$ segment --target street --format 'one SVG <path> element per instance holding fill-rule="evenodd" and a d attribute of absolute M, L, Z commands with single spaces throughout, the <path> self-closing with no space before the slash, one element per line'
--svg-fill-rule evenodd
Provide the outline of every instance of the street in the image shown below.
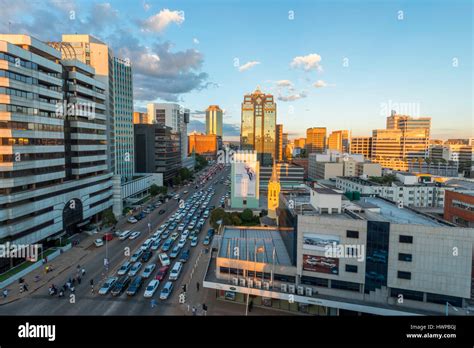
<path fill-rule="evenodd" d="M 50 284 L 46 284 L 25 297 L 13 302 L 0 306 L 0 314 L 5 315 L 176 315 L 191 314 L 188 310 L 188 306 L 199 306 L 199 313 L 202 314 L 202 302 L 214 297 L 213 291 L 207 294 L 201 283 L 209 260 L 210 255 L 203 251 L 207 248 L 201 244 L 209 228 L 209 217 L 205 222 L 198 236 L 199 242 L 196 247 L 190 247 L 189 239 L 183 249 L 190 248 L 190 257 L 184 265 L 182 273 L 174 283 L 174 288 L 170 297 L 166 300 L 159 300 L 159 294 L 168 277 L 162 280 L 153 297 L 157 302 L 157 306 L 151 308 L 151 299 L 143 297 L 144 290 L 149 281 L 153 279 L 160 265 L 158 258 L 159 250 L 153 252 L 153 257 L 147 264 L 154 262 L 157 266 L 151 276 L 145 280 L 139 292 L 133 297 L 128 296 L 124 293 L 117 297 L 110 295 L 98 295 L 97 291 L 108 276 L 116 275 L 116 271 L 130 257 L 124 256 L 127 247 L 131 255 L 141 246 L 146 239 L 177 210 L 179 204 L 177 200 L 171 199 L 154 210 L 143 219 L 134 224 L 127 223 L 126 218 L 121 218 L 117 225 L 117 230 L 125 230 L 140 231 L 140 236 L 133 240 L 127 239 L 121 242 L 117 237 L 98 248 L 93 244 L 77 246 L 86 249 L 90 252 L 79 262 L 81 268 L 85 268 L 86 272 L 80 285 L 76 285 L 74 302 L 69 299 L 69 290 L 63 298 L 48 295 L 48 288 Z M 210 201 L 209 206 L 220 206 L 219 200 L 230 189 L 219 181 L 228 176 L 229 168 L 225 167 L 203 185 L 183 187 L 177 192 L 185 200 L 198 190 L 205 190 L 214 184 L 215 192 Z M 66 283 L 68 279 L 76 274 L 76 264 L 71 264 L 68 270 L 57 275 L 52 281 L 58 288 Z M 187 282 L 186 304 L 179 303 L 179 296 L 182 286 Z M 95 293 L 91 294 L 89 282 L 94 279 Z M 104 266 L 104 259 L 107 255 L 109 262 L 109 268 L 108 273 Z M 165 214 L 159 215 L 160 209 L 166 209 Z M 201 284 L 199 291 L 197 291 L 196 282 Z M 177 238 L 173 245 L 179 243 Z M 147 228 L 150 222 L 151 229 Z"/>

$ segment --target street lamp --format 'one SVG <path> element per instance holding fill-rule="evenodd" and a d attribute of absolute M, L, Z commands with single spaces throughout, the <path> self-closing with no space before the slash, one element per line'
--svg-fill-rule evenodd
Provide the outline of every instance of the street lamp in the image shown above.
<path fill-rule="evenodd" d="M 448 316 L 449 316 L 449 306 L 451 306 L 457 313 L 458 311 L 458 309 L 452 305 L 447 301 L 446 303 L 445 310 L 445 315 Z"/>

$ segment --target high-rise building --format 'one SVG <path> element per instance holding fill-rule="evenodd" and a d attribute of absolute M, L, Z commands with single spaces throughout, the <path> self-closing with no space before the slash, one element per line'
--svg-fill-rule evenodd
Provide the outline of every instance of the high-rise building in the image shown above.
<path fill-rule="evenodd" d="M 299 148 L 304 149 L 306 146 L 306 138 L 298 138 L 294 139 L 294 146 L 295 148 Z"/>
<path fill-rule="evenodd" d="M 362 137 L 352 137 L 350 143 L 350 153 L 353 154 L 362 154 L 365 158 L 370 159 L 372 156 L 371 150 L 372 148 L 372 137 L 360 136 Z"/>
<path fill-rule="evenodd" d="M 274 163 L 272 171 L 272 174 L 268 183 L 268 192 L 267 203 L 268 217 L 272 219 L 277 219 L 277 209 L 279 205 L 280 184 L 277 172 L 277 165 Z"/>
<path fill-rule="evenodd" d="M 170 183 L 176 175 L 181 166 L 180 135 L 178 132 L 173 131 L 171 127 L 167 127 L 162 124 L 152 123 L 154 124 L 134 124 L 135 147 L 136 151 L 135 165 L 137 173 L 163 173 L 163 179 L 165 183 Z"/>
<path fill-rule="evenodd" d="M 133 124 L 149 124 L 153 123 L 149 119 L 148 114 L 145 112 L 134 112 L 133 115 Z"/>
<path fill-rule="evenodd" d="M 283 161 L 283 125 L 281 124 L 277 124 L 276 127 L 276 156 L 275 160 L 279 161 Z"/>
<path fill-rule="evenodd" d="M 223 112 L 218 105 L 210 105 L 206 110 L 206 135 L 216 135 L 222 137 L 223 135 Z"/>
<path fill-rule="evenodd" d="M 342 152 L 348 152 L 349 150 L 349 131 L 347 130 L 336 130 L 338 131 L 334 131 L 329 135 L 327 144 L 327 148 L 330 150 L 336 150 Z"/>
<path fill-rule="evenodd" d="M 244 150 L 255 150 L 257 153 L 257 159 L 261 165 L 271 165 L 276 157 L 275 151 L 276 149 L 276 104 L 273 95 L 263 93 L 258 87 L 253 93 L 245 95 L 242 105 L 241 124 L 241 148 Z"/>
<path fill-rule="evenodd" d="M 106 104 L 106 113 L 107 117 L 106 121 L 108 142 L 107 140 L 107 159 L 109 171 L 116 173 L 115 152 L 114 109 L 115 102 L 113 96 L 114 76 L 113 72 L 114 64 L 112 51 L 108 45 L 91 35 L 83 34 L 63 34 L 61 46 L 69 48 L 63 50 L 65 55 L 78 60 L 94 68 L 96 74 L 96 78 L 105 85 Z"/>
<path fill-rule="evenodd" d="M 428 130 L 428 138 L 430 134 L 429 134 L 431 126 L 431 117 L 424 117 L 416 118 L 409 116 L 392 113 L 392 115 L 387 117 L 386 126 L 387 129 L 399 129 L 403 131 L 408 131 L 422 128 Z"/>
<path fill-rule="evenodd" d="M 181 163 L 188 157 L 188 148 L 187 125 L 189 122 L 189 117 L 190 111 L 178 104 L 172 103 L 151 103 L 147 105 L 147 111 L 149 119 L 151 122 L 171 127 L 172 131 L 180 133 L 180 143 Z"/>
<path fill-rule="evenodd" d="M 218 143 L 217 141 L 219 137 L 214 134 L 210 134 L 210 135 L 193 132 L 188 137 L 188 141 L 189 147 L 188 152 L 190 156 L 193 152 L 199 154 L 211 160 L 215 160 L 217 155 Z"/>
<path fill-rule="evenodd" d="M 128 60 L 124 60 L 114 57 L 113 60 L 113 89 L 114 107 L 115 161 L 115 174 L 120 175 L 123 180 L 128 180 L 134 177 L 134 152 L 133 101 L 132 72 L 131 65 Z"/>
<path fill-rule="evenodd" d="M 98 80 L 93 68 L 73 59 L 73 50 L 69 55 L 64 53 L 71 48 L 62 47 L 61 51 L 28 35 L 0 35 L 0 216 L 0 241 L 21 244 L 41 243 L 46 248 L 62 235 L 77 233 L 80 227 L 92 221 L 97 221 L 101 213 L 112 206 L 112 174 L 108 170 L 107 162 L 106 105 L 105 84 Z M 5 258 L 7 265 L 0 260 L 0 269 L 8 268 L 17 263 Z"/>
<path fill-rule="evenodd" d="M 313 128 L 307 128 L 306 145 L 307 154 L 312 153 L 320 153 L 324 152 L 326 143 L 326 127 L 313 127 Z"/>

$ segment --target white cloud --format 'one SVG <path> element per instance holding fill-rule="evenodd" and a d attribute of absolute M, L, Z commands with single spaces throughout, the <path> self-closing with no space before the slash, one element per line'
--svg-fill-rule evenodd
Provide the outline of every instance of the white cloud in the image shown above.
<path fill-rule="evenodd" d="M 279 80 L 275 82 L 278 87 L 289 87 L 293 86 L 293 83 L 289 80 Z"/>
<path fill-rule="evenodd" d="M 322 67 L 320 64 L 321 60 L 321 56 L 315 53 L 314 53 L 303 56 L 298 56 L 294 58 L 293 59 L 290 65 L 293 68 L 301 68 L 306 71 L 314 70 L 321 71 L 322 71 Z"/>
<path fill-rule="evenodd" d="M 144 10 L 147 11 L 151 8 L 151 5 L 148 3 L 144 2 L 143 5 Z"/>
<path fill-rule="evenodd" d="M 314 87 L 319 88 L 327 87 L 328 85 L 325 81 L 321 80 L 316 81 L 313 85 Z"/>
<path fill-rule="evenodd" d="M 302 91 L 302 92 L 289 95 L 285 96 L 279 95 L 277 98 L 278 100 L 286 102 L 289 101 L 293 101 L 307 97 L 307 95 L 305 91 Z"/>
<path fill-rule="evenodd" d="M 193 43 L 195 44 L 199 44 L 200 42 L 197 38 L 193 38 Z"/>
<path fill-rule="evenodd" d="M 147 31 L 156 32 L 162 32 L 166 27 L 172 23 L 175 23 L 179 25 L 183 23 L 185 19 L 184 12 L 182 11 L 171 11 L 168 9 L 164 9 L 142 22 L 143 29 Z"/>
<path fill-rule="evenodd" d="M 250 61 L 239 67 L 238 70 L 241 72 L 248 70 L 256 65 L 260 64 L 260 62 L 256 61 Z"/>

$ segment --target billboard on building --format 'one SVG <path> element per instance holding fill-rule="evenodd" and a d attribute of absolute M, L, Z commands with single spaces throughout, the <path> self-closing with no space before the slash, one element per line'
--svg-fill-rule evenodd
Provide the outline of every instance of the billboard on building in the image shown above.
<path fill-rule="evenodd" d="M 311 250 L 326 251 L 329 247 L 333 248 L 335 243 L 337 247 L 340 242 L 339 236 L 319 234 L 310 234 L 306 233 L 308 234 L 303 234 L 303 249 Z"/>
<path fill-rule="evenodd" d="M 321 273 L 332 274 L 336 275 L 339 274 L 339 259 L 321 256 L 303 254 L 303 270 Z"/>
<path fill-rule="evenodd" d="M 234 181 L 235 197 L 244 198 L 253 198 L 257 197 L 257 185 L 258 175 L 257 166 L 257 162 L 237 162 L 235 164 Z"/>

